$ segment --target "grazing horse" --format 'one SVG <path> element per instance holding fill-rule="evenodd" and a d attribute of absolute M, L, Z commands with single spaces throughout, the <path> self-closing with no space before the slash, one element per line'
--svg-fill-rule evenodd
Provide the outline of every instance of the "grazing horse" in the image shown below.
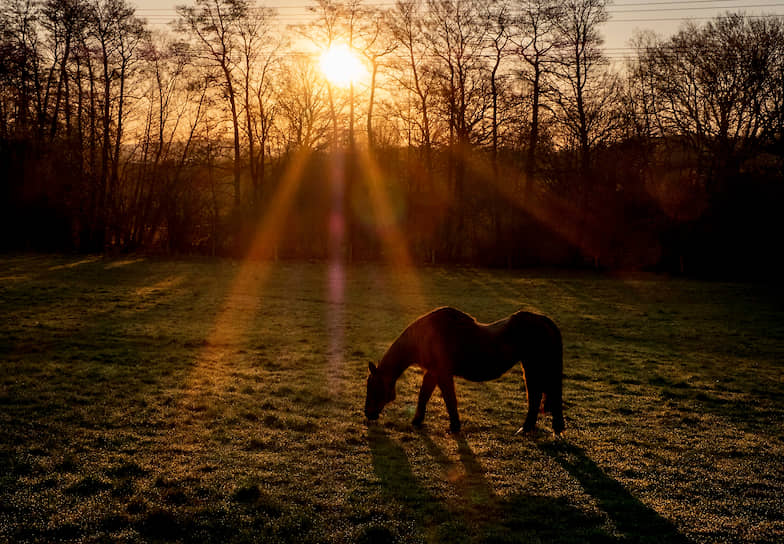
<path fill-rule="evenodd" d="M 395 399 L 395 382 L 409 366 L 417 363 L 425 372 L 412 424 L 419 427 L 424 419 L 426 406 L 436 386 L 440 388 L 450 419 L 450 431 L 460 432 L 460 423 L 453 377 L 458 376 L 471 381 L 480 382 L 497 379 L 520 361 L 524 370 L 528 401 L 528 410 L 522 431 L 529 433 L 534 431 L 543 394 L 545 398 L 544 409 L 552 412 L 554 433 L 559 434 L 565 429 L 562 406 L 562 339 L 558 327 L 546 316 L 520 311 L 504 319 L 488 324 L 479 323 L 471 316 L 454 308 L 444 307 L 432 311 L 410 324 L 389 348 L 377 366 L 370 362 L 364 415 L 370 420 L 376 420 L 385 405 Z"/>

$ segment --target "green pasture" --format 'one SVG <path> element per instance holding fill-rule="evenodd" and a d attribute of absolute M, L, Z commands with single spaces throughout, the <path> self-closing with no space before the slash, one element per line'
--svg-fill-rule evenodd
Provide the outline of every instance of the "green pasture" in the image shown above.
<path fill-rule="evenodd" d="M 784 289 L 779 285 L 702 282 L 650 276 L 611 277 L 580 273 L 433 268 L 406 272 L 379 265 L 332 266 L 325 264 L 27 256 L 0 257 L 0 542 L 484 542 L 779 542 L 784 540 Z M 562 328 L 565 348 L 566 438 L 554 439 L 546 415 L 533 438 L 514 435 L 523 420 L 525 400 L 521 369 L 515 368 L 496 383 L 456 383 L 464 432 L 451 436 L 442 399 L 434 394 L 423 431 L 410 427 L 421 373 L 412 367 L 398 383 L 398 396 L 375 425 L 367 426 L 362 413 L 368 360 L 377 360 L 410 320 L 442 304 L 457 306 L 487 323 L 523 308 L 549 314 Z"/>

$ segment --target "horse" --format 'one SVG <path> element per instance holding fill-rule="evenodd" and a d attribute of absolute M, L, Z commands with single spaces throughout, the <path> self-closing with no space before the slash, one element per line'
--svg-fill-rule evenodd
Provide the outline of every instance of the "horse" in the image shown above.
<path fill-rule="evenodd" d="M 384 406 L 396 398 L 395 384 L 406 369 L 415 364 L 425 371 L 412 424 L 417 428 L 423 424 L 426 406 L 436 386 L 440 389 L 449 415 L 451 432 L 458 433 L 461 427 L 454 382 L 455 375 L 476 383 L 498 379 L 519 361 L 523 369 L 528 403 L 528 410 L 524 424 L 520 431 L 530 435 L 535 429 L 540 406 L 544 396 L 544 411 L 552 412 L 552 429 L 559 436 L 565 428 L 562 405 L 563 357 L 562 337 L 558 326 L 546 316 L 525 311 L 519 311 L 506 318 L 487 324 L 480 323 L 470 315 L 451 307 L 441 307 L 421 316 L 408 326 L 390 346 L 378 364 L 369 363 L 365 414 L 368 420 L 377 420 Z"/>

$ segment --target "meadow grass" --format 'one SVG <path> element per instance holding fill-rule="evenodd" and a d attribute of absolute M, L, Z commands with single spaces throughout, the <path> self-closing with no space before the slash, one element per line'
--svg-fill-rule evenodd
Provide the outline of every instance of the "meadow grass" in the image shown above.
<path fill-rule="evenodd" d="M 784 540 L 784 379 L 784 292 L 780 286 L 692 281 L 648 276 L 610 277 L 587 274 L 430 268 L 407 273 L 376 265 L 277 264 L 203 260 L 104 259 L 93 257 L 7 256 L 0 260 L 0 542 L 50 541 L 325 542 L 771 542 Z M 378 424 L 367 426 L 362 414 L 368 361 L 377 360 L 410 320 L 441 304 L 459 307 L 486 323 L 522 308 L 545 313 L 557 321 L 564 335 L 567 435 L 559 441 L 551 436 L 549 415 L 541 419 L 536 437 L 515 436 L 524 416 L 525 396 L 519 367 L 494 383 L 456 383 L 464 432 L 452 436 L 441 397 L 433 395 L 423 431 L 410 427 L 421 373 L 413 367 L 400 378 L 397 400 L 386 408 Z"/>

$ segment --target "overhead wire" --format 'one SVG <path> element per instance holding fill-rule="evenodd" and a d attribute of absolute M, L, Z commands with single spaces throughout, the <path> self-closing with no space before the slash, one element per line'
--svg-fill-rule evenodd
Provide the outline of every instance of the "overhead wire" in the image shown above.
<path fill-rule="evenodd" d="M 606 9 L 610 16 L 606 24 L 643 23 L 682 23 L 694 21 L 703 21 L 726 17 L 728 12 L 741 11 L 745 17 L 754 19 L 784 17 L 784 13 L 746 13 L 740 10 L 759 10 L 769 8 L 780 8 L 784 11 L 784 1 L 759 3 L 738 3 L 744 0 L 657 0 L 652 2 L 629 2 L 610 5 Z M 291 25 L 308 20 L 314 16 L 311 9 L 316 3 L 268 4 L 260 3 L 258 7 L 271 8 L 275 20 L 287 25 Z M 136 13 L 150 24 L 156 26 L 167 26 L 177 18 L 177 11 L 173 8 L 137 8 Z M 611 61 L 621 61 L 634 58 L 635 49 L 630 47 L 605 48 L 605 58 Z M 395 6 L 395 2 L 387 1 L 362 3 L 365 7 L 391 8 Z M 675 12 L 697 12 L 710 11 L 711 13 L 669 17 L 658 15 Z M 291 56 L 305 56 L 311 53 L 297 51 L 290 51 Z M 651 16 L 636 17 L 632 14 L 650 14 Z M 624 14 L 623 18 L 612 17 L 615 14 Z"/>
<path fill-rule="evenodd" d="M 675 11 L 693 11 L 740 10 L 770 8 L 784 8 L 784 2 L 748 3 L 738 3 L 739 0 L 694 0 L 674 1 L 637 2 L 624 3 L 611 5 L 605 9 L 609 15 L 620 13 L 669 13 Z M 304 4 L 268 5 L 260 4 L 260 7 L 270 8 L 277 12 L 274 15 L 276 19 L 300 19 L 303 14 L 310 15 L 313 4 Z M 159 20 L 176 17 L 176 10 L 172 8 L 138 8 L 137 13 L 146 18 Z M 643 20 L 652 22 L 712 18 L 711 15 L 688 17 L 647 17 Z M 395 2 L 376 2 L 362 4 L 366 6 L 379 7 L 394 7 Z M 615 19 L 611 17 L 609 22 L 637 22 L 637 19 Z M 282 13 L 278 10 L 290 10 L 302 13 Z M 630 7 L 641 7 L 641 9 L 625 9 Z M 520 9 L 516 9 L 515 13 L 521 13 Z M 780 14 L 769 14 L 775 16 Z"/>

